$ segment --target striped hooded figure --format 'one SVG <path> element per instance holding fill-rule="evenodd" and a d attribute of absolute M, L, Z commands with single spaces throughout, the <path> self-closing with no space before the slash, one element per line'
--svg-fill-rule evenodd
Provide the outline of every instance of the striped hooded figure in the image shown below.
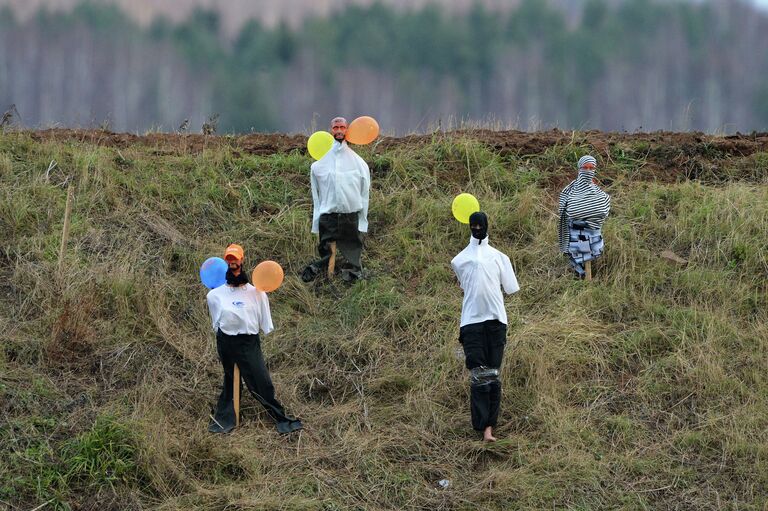
<path fill-rule="evenodd" d="M 559 199 L 559 248 L 562 253 L 570 254 L 577 273 L 582 274 L 580 264 L 598 256 L 602 250 L 602 241 L 601 228 L 610 211 L 610 196 L 596 185 L 593 181 L 595 176 L 596 160 L 593 156 L 587 155 L 580 158 L 578 162 L 578 177 L 561 191 Z M 580 241 L 581 250 L 576 248 Z M 587 250 L 591 241 L 591 250 Z M 584 240 L 585 235 L 588 239 Z"/>

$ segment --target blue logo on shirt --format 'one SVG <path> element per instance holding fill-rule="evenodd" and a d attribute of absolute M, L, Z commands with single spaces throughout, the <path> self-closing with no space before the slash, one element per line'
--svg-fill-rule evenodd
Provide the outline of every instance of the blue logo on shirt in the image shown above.
<path fill-rule="evenodd" d="M 239 301 L 235 301 L 234 300 L 233 305 L 238 308 L 242 308 L 245 307 L 245 302 Z"/>

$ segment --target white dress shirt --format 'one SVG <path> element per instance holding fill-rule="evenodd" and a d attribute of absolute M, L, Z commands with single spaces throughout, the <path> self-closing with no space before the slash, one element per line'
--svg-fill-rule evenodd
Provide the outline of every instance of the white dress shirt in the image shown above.
<path fill-rule="evenodd" d="M 334 141 L 333 146 L 324 157 L 313 163 L 311 167 L 311 185 L 313 201 L 312 233 L 319 233 L 319 219 L 322 214 L 331 213 L 347 213 L 360 212 L 358 216 L 358 231 L 367 233 L 368 225 L 367 215 L 369 202 L 370 174 L 368 164 L 343 142 Z"/>
<path fill-rule="evenodd" d="M 458 278 L 464 293 L 460 326 L 482 322 L 495 319 L 507 325 L 507 317 L 501 287 L 508 294 L 516 293 L 520 289 L 509 258 L 504 254 L 488 244 L 488 236 L 482 242 L 472 237 L 468 246 L 451 261 L 451 265 Z"/>
<path fill-rule="evenodd" d="M 250 283 L 244 286 L 232 287 L 225 284 L 209 291 L 207 295 L 207 301 L 212 322 L 214 332 L 220 330 L 227 335 L 250 334 L 259 334 L 260 329 L 266 335 L 272 331 L 273 327 L 268 298 L 266 293 L 256 290 Z"/>

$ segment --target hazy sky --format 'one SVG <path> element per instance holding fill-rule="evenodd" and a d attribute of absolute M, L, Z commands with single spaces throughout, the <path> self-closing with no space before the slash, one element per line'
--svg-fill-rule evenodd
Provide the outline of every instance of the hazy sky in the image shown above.
<path fill-rule="evenodd" d="M 117 3 L 134 19 L 146 27 L 158 13 L 176 22 L 187 18 L 194 6 L 204 5 L 217 10 L 221 15 L 222 26 L 228 34 L 233 35 L 241 28 L 245 20 L 256 17 L 269 26 L 273 26 L 283 19 L 296 26 L 308 13 L 321 14 L 328 13 L 335 4 L 350 1 L 363 4 L 370 3 L 374 0 L 277 0 L 198 0 L 90 0 L 96 3 Z M 43 6 L 64 9 L 70 8 L 84 0 L 0 0 L 0 7 L 12 6 L 20 19 L 28 19 Z M 383 0 L 387 5 L 417 7 L 430 3 L 469 7 L 475 0 Z M 490 7 L 501 8 L 516 4 L 520 0 L 480 0 L 482 4 Z M 584 0 L 550 0 L 551 3 L 567 7 L 576 7 L 575 11 L 571 9 L 572 14 L 577 13 Z M 768 0 L 741 0 L 757 6 L 764 12 L 768 12 Z M 717 0 L 688 0 L 697 3 L 704 3 Z M 660 2 L 681 1 L 679 0 L 655 0 Z"/>

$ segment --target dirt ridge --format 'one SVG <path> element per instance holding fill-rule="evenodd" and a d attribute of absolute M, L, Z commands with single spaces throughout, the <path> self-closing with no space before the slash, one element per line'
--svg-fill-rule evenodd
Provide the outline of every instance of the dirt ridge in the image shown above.
<path fill-rule="evenodd" d="M 768 132 L 754 132 L 750 134 L 712 135 L 699 132 L 669 132 L 665 131 L 629 133 L 593 131 L 577 132 L 554 129 L 540 132 L 506 131 L 496 131 L 484 129 L 472 129 L 409 135 L 401 137 L 382 137 L 376 144 L 376 148 L 389 149 L 420 144 L 437 137 L 474 139 L 486 144 L 501 155 L 515 154 L 523 155 L 540 153 L 551 147 L 571 144 L 590 145 L 598 152 L 607 153 L 611 146 L 622 143 L 647 144 L 650 153 L 662 146 L 674 146 L 691 155 L 714 150 L 725 155 L 748 156 L 757 152 L 768 151 Z M 179 151 L 195 153 L 214 147 L 228 146 L 246 153 L 260 155 L 291 152 L 297 150 L 305 152 L 307 135 L 299 134 L 258 133 L 243 135 L 219 135 L 152 133 L 140 135 L 99 130 L 57 128 L 25 132 L 35 141 L 79 142 L 109 147 L 124 148 L 134 145 L 153 146 L 159 151 L 171 153 Z"/>

